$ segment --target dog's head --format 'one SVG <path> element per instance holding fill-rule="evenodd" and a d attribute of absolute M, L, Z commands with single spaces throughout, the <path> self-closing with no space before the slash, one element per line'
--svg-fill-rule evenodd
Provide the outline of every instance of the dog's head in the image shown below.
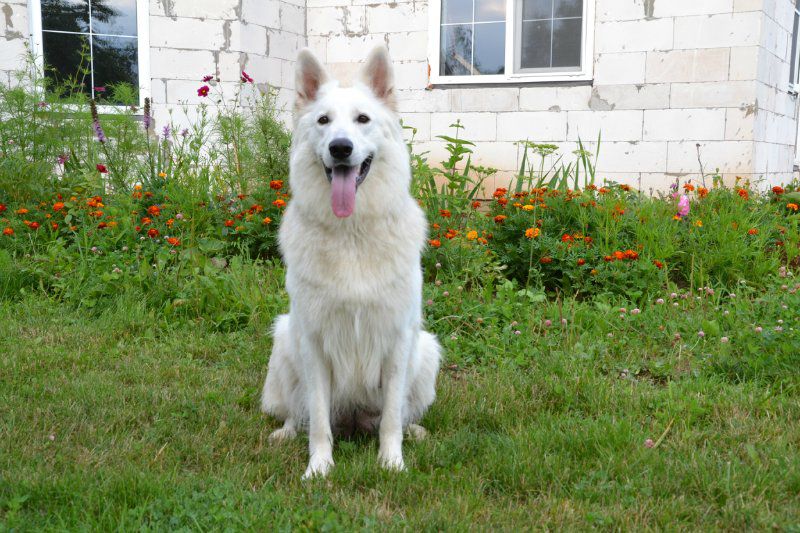
<path fill-rule="evenodd" d="M 301 187 L 318 190 L 322 184 L 329 185 L 331 211 L 339 218 L 349 217 L 355 210 L 357 192 L 368 177 L 372 168 L 386 162 L 387 154 L 397 150 L 399 128 L 394 110 L 393 72 L 387 50 L 383 47 L 378 47 L 370 53 L 356 83 L 351 87 L 340 87 L 336 81 L 331 79 L 316 57 L 306 48 L 299 53 L 296 68 L 296 89 L 294 149 L 303 163 Z M 322 183 L 308 183 L 309 179 Z M 296 195 L 304 192 L 295 190 Z"/>

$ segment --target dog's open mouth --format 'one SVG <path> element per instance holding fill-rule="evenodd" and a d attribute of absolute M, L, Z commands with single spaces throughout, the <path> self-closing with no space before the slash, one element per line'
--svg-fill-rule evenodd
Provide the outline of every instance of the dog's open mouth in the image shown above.
<path fill-rule="evenodd" d="M 373 157 L 371 154 L 359 165 L 351 166 L 341 165 L 337 165 L 331 168 L 325 166 L 326 174 L 331 185 L 331 204 L 334 214 L 340 218 L 344 218 L 348 217 L 352 214 L 355 207 L 355 196 L 357 187 L 364 181 L 369 171 Z"/>

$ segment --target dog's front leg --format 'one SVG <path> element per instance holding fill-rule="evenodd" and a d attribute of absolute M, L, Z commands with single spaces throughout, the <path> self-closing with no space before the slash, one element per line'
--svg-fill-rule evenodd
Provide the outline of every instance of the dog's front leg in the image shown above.
<path fill-rule="evenodd" d="M 308 378 L 309 437 L 309 463 L 303 479 L 308 479 L 315 476 L 325 476 L 334 464 L 332 456 L 333 439 L 330 420 L 331 392 L 331 370 L 326 361 L 318 353 L 310 354 L 307 358 Z"/>
<path fill-rule="evenodd" d="M 384 468 L 395 470 L 401 470 L 405 469 L 402 452 L 402 438 L 403 407 L 405 400 L 406 378 L 409 352 L 411 344 L 406 336 L 384 361 L 381 370 L 381 379 L 383 390 L 383 407 L 379 432 L 379 461 Z"/>

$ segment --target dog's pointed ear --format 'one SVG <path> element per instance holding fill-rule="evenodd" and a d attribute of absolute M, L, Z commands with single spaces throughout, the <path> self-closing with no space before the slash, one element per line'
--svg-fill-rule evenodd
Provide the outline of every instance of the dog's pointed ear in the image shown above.
<path fill-rule="evenodd" d="M 374 94 L 393 110 L 396 110 L 393 69 L 387 48 L 383 46 L 377 46 L 371 51 L 361 72 L 361 81 L 371 89 Z"/>
<path fill-rule="evenodd" d="M 329 77 L 323 66 L 312 52 L 307 48 L 303 48 L 298 54 L 296 65 L 296 70 L 295 85 L 297 93 L 297 100 L 296 105 L 300 108 L 313 101 L 317 98 L 321 86 L 327 82 Z"/>

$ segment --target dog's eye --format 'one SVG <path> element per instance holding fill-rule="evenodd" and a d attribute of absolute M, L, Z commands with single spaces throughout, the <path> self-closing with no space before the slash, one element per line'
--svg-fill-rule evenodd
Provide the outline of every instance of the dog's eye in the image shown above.
<path fill-rule="evenodd" d="M 363 114 L 359 114 L 361 115 L 358 115 L 357 120 L 358 123 L 365 124 L 369 122 L 371 120 L 370 119 L 367 115 Z"/>
<path fill-rule="evenodd" d="M 329 123 L 329 119 L 327 115 L 322 115 L 317 119 L 318 124 L 323 125 Z"/>

